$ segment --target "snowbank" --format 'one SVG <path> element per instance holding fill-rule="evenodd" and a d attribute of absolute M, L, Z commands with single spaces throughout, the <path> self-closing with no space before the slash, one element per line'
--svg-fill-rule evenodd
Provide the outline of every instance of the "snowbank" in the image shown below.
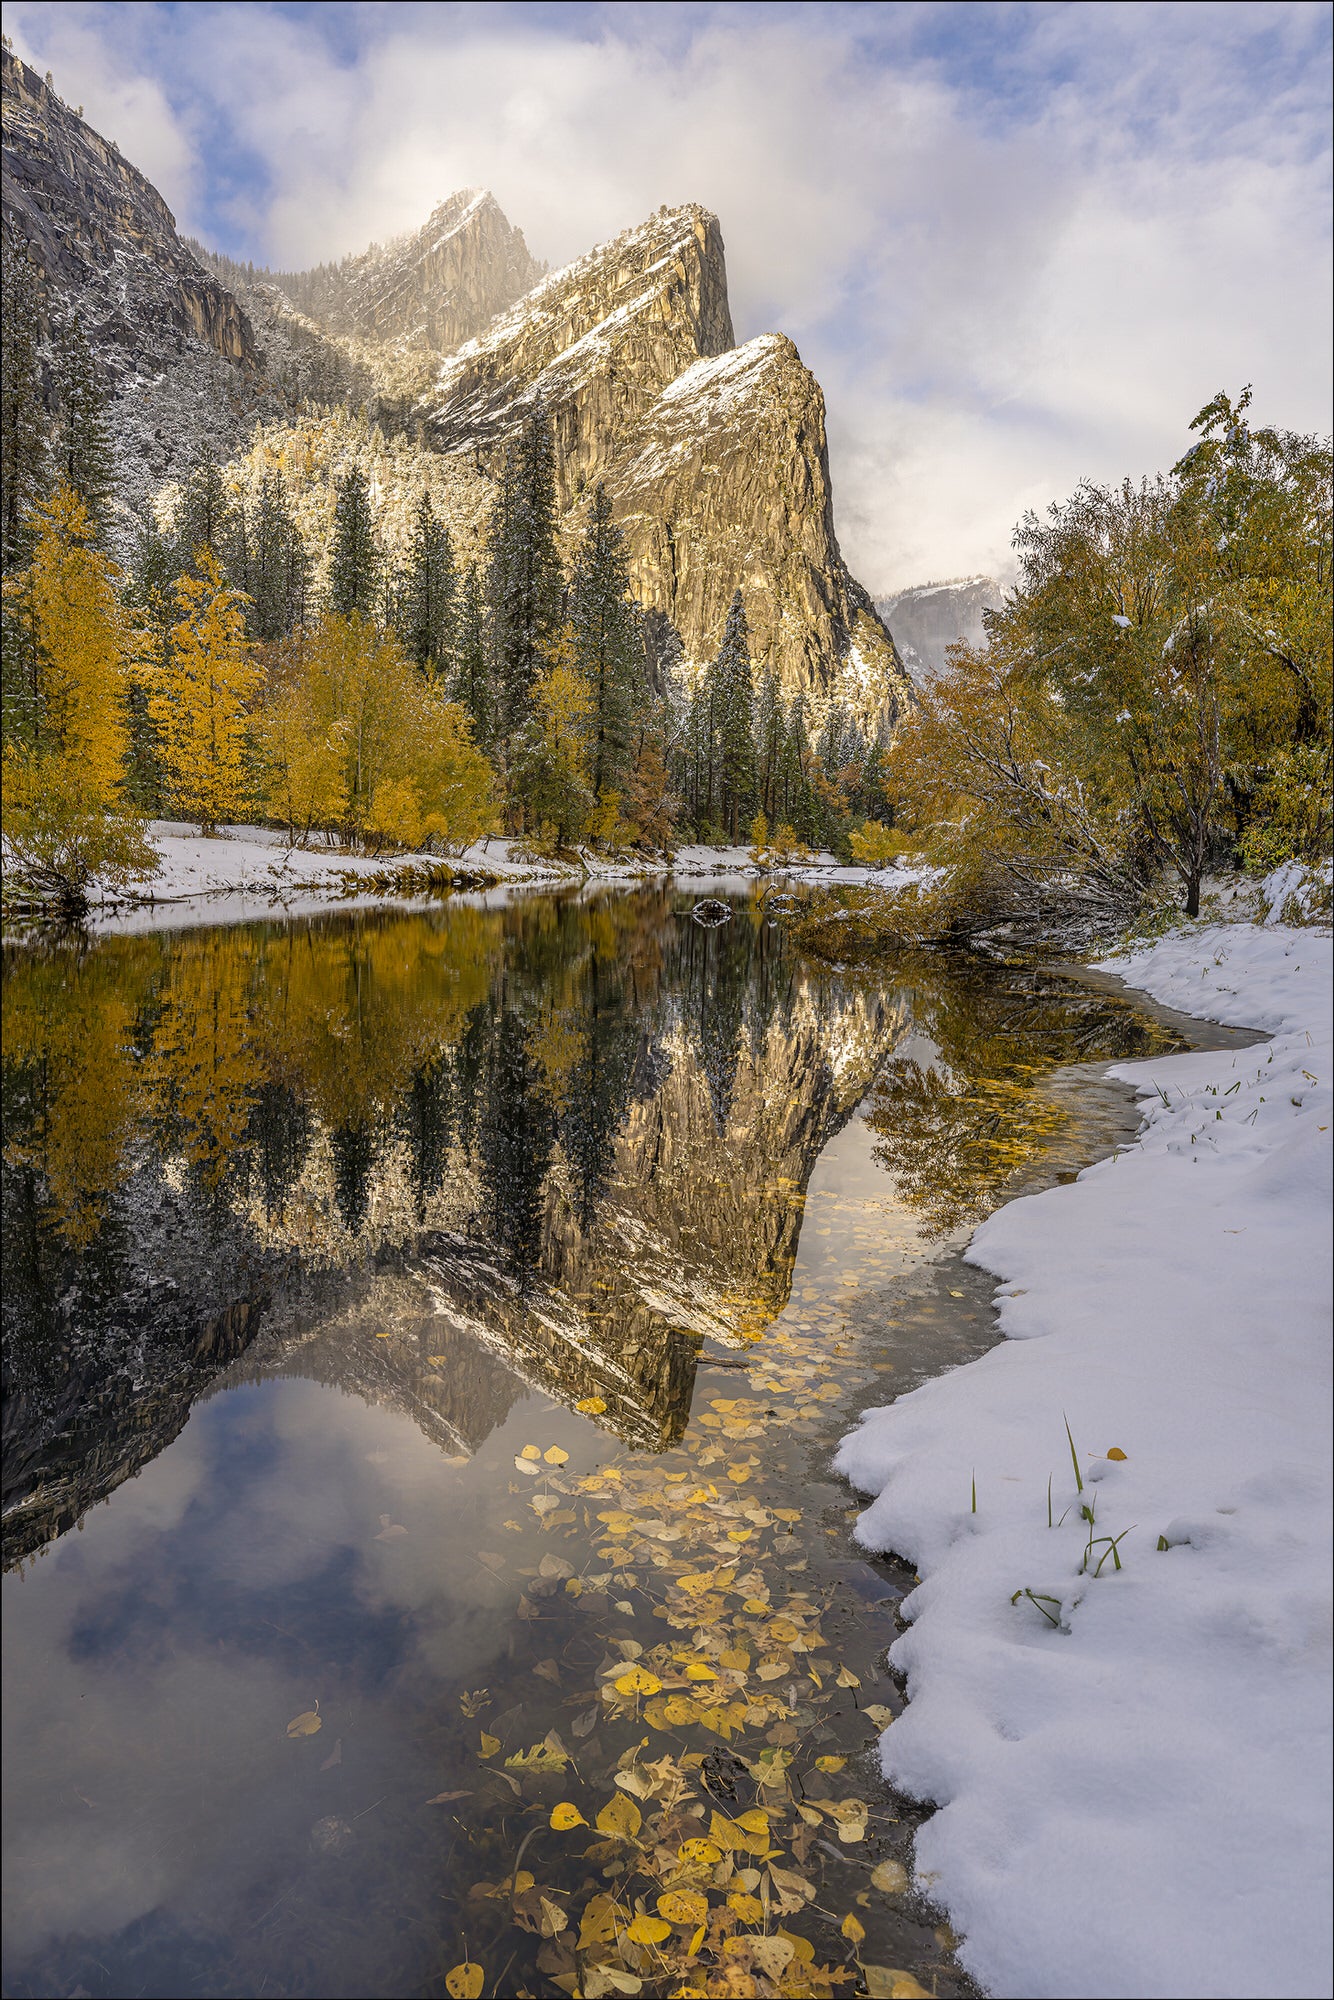
<path fill-rule="evenodd" d="M 874 1500 L 857 1527 L 863 1545 L 908 1556 L 923 1579 L 904 1605 L 912 1624 L 890 1655 L 909 1680 L 910 1706 L 881 1739 L 884 1772 L 901 1789 L 940 1806 L 917 1838 L 918 1875 L 965 1938 L 962 1961 L 995 1996 L 1320 1995 L 1329 1993 L 1329 1505 L 1331 1000 L 1329 937 L 1309 930 L 1231 925 L 1183 934 L 1106 968 L 1184 1012 L 1271 1031 L 1271 1044 L 1123 1066 L 1148 1106 L 1138 1143 L 1065 1185 L 1001 1209 L 975 1234 L 968 1257 L 1009 1282 L 997 1300 L 1006 1341 L 987 1356 L 867 1415 L 838 1451 L 837 1467 Z M 1067 1416 L 1085 1486 L 1078 1493 L 1064 1426 Z M 1118 1537 L 1119 1573 L 1103 1537 Z"/>
<path fill-rule="evenodd" d="M 760 873 L 745 847 L 684 846 L 674 858 L 610 859 L 581 849 L 576 860 L 536 860 L 521 852 L 521 842 L 497 837 L 476 841 L 459 855 L 389 854 L 374 857 L 340 852 L 328 846 L 292 847 L 280 831 L 237 824 L 205 839 L 192 824 L 154 820 L 148 829 L 162 861 L 157 872 L 92 900 L 91 927 L 98 931 L 177 927 L 197 923 L 231 923 L 266 915 L 305 916 L 335 903 L 343 909 L 412 904 L 421 877 L 448 869 L 510 890 L 596 883 L 611 888 L 673 877 L 714 893 L 743 893 Z M 903 886 L 915 873 L 900 864 L 882 871 L 841 867 L 830 854 L 821 854 L 805 865 L 772 873 L 786 881 Z"/>

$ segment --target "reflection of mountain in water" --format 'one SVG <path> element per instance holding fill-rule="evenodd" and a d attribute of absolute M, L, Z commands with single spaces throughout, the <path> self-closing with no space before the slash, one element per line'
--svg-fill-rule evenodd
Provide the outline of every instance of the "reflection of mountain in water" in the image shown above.
<path fill-rule="evenodd" d="M 745 1338 L 786 1302 L 807 1178 L 825 1142 L 863 1095 L 907 1017 L 880 993 L 801 966 L 754 909 L 707 933 L 663 890 L 589 905 L 541 900 L 512 910 L 348 919 L 107 941 L 82 954 L 13 955 L 7 966 L 5 1023 L 6 1531 L 10 1557 L 32 1552 L 154 1455 L 181 1427 L 196 1396 L 269 1324 L 249 1366 L 308 1374 L 401 1407 L 450 1452 L 478 1444 L 530 1382 L 572 1402 L 598 1397 L 606 1424 L 647 1445 L 678 1435 L 686 1419 L 699 1337 Z"/>

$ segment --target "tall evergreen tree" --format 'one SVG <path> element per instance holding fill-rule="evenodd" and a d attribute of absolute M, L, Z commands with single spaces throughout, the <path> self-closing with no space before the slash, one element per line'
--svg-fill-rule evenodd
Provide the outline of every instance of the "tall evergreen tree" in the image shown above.
<path fill-rule="evenodd" d="M 309 562 L 278 471 L 272 469 L 264 474 L 257 496 L 244 518 L 247 558 L 244 582 L 251 601 L 247 618 L 254 637 L 267 642 L 277 641 L 303 621 Z"/>
<path fill-rule="evenodd" d="M 738 588 L 730 605 L 720 649 L 708 672 L 712 733 L 715 743 L 715 805 L 720 823 L 728 839 L 735 842 L 749 826 L 755 803 L 754 697 L 748 634 L 742 595 Z"/>
<path fill-rule="evenodd" d="M 107 411 L 109 399 L 77 313 L 64 320 L 56 335 L 54 363 L 54 388 L 59 413 L 56 434 L 56 457 L 59 476 L 83 502 L 100 533 L 103 529 L 114 477 L 110 426 Z"/>
<path fill-rule="evenodd" d="M 488 749 L 494 738 L 495 711 L 486 650 L 485 616 L 480 579 L 476 564 L 470 564 L 464 574 L 458 596 L 452 670 L 447 685 L 450 698 L 465 709 L 471 721 L 474 740 L 484 749 Z"/>
<path fill-rule="evenodd" d="M 778 787 L 783 748 L 786 735 L 786 719 L 776 672 L 771 663 L 764 669 L 757 692 L 755 710 L 756 775 L 757 805 L 772 825 L 778 823 Z"/>
<path fill-rule="evenodd" d="M 202 575 L 198 557 L 201 550 L 210 552 L 217 562 L 229 570 L 238 565 L 238 508 L 222 476 L 216 456 L 209 450 L 184 482 L 175 522 L 176 560 L 179 571 Z"/>
<path fill-rule="evenodd" d="M 371 620 L 380 613 L 380 589 L 383 560 L 376 537 L 368 483 L 360 469 L 354 466 L 338 484 L 329 579 L 329 607 L 335 614 L 347 617 L 356 612 Z"/>
<path fill-rule="evenodd" d="M 601 482 L 597 484 L 571 579 L 571 610 L 576 666 L 588 684 L 592 704 L 587 722 L 589 776 L 596 798 L 622 788 L 634 757 L 636 712 L 644 705 L 644 650 L 634 607 L 630 599 L 628 568 L 623 534 L 613 521 L 610 501 Z"/>
<path fill-rule="evenodd" d="M 448 678 L 452 672 L 458 605 L 458 583 L 450 537 L 446 525 L 436 516 L 429 491 L 423 491 L 417 508 L 402 581 L 399 615 L 401 635 L 410 657 L 420 669 Z"/>
<path fill-rule="evenodd" d="M 561 574 L 555 539 L 556 514 L 553 437 L 544 402 L 538 397 L 520 436 L 509 449 L 493 516 L 487 594 L 490 616 L 490 645 L 497 712 L 497 738 L 506 742 L 528 716 L 534 683 L 546 660 L 546 651 L 561 624 Z"/>
<path fill-rule="evenodd" d="M 16 246 L 4 245 L 0 286 L 0 553 L 5 573 L 25 563 L 31 551 L 31 536 L 26 527 L 27 511 L 48 492 L 50 469 L 50 423 L 45 409 L 38 340 L 40 303 L 36 274 L 27 254 Z"/>

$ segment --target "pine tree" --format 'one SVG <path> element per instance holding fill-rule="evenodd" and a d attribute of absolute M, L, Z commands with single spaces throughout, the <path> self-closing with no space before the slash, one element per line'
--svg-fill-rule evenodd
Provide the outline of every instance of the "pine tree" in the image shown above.
<path fill-rule="evenodd" d="M 561 622 L 561 574 L 555 539 L 554 444 L 545 405 L 539 396 L 520 436 L 507 455 L 492 523 L 487 595 L 490 618 L 490 647 L 496 702 L 497 738 L 506 742 L 529 715 L 534 684 L 545 663 L 547 648 Z"/>
<path fill-rule="evenodd" d="M 82 500 L 99 534 L 103 531 L 114 476 L 110 427 L 107 413 L 108 397 L 77 313 L 66 319 L 57 332 L 54 362 L 54 388 L 59 413 L 57 427 L 55 453 L 60 477 Z"/>
<path fill-rule="evenodd" d="M 748 826 L 755 805 L 754 699 L 747 627 L 742 596 L 738 588 L 730 605 L 720 649 L 707 674 L 715 775 L 714 798 L 718 819 L 729 841 L 736 842 Z"/>
<path fill-rule="evenodd" d="M 463 708 L 469 717 L 475 742 L 484 750 L 489 750 L 494 740 L 495 712 L 486 652 L 485 616 L 479 575 L 476 564 L 470 564 L 464 574 L 458 596 L 456 630 L 453 651 L 453 667 L 448 684 L 449 698 Z"/>
<path fill-rule="evenodd" d="M 622 791 L 634 758 L 636 714 L 644 705 L 644 652 L 634 608 L 630 600 L 628 568 L 623 535 L 612 519 L 611 503 L 600 481 L 595 489 L 583 539 L 575 559 L 571 583 L 571 617 L 576 665 L 591 693 L 588 764 L 593 793 L 600 800 Z"/>
<path fill-rule="evenodd" d="M 400 612 L 400 630 L 410 658 L 421 670 L 451 678 L 458 608 L 458 584 L 448 527 L 436 516 L 429 492 L 424 490 L 418 504 L 404 572 Z"/>
<path fill-rule="evenodd" d="M 282 479 L 275 469 L 264 474 L 255 503 L 244 519 L 247 559 L 244 583 L 251 601 L 247 620 L 254 636 L 268 643 L 285 637 L 303 618 L 309 561 L 287 501 Z"/>
<path fill-rule="evenodd" d="M 210 552 L 221 566 L 245 559 L 238 542 L 238 509 L 222 475 L 216 456 L 209 450 L 184 482 L 174 524 L 178 571 L 200 577 L 205 573 L 198 557 L 201 551 Z"/>
<path fill-rule="evenodd" d="M 29 510 L 48 491 L 51 428 L 44 405 L 38 338 L 40 301 L 36 273 L 25 252 L 5 244 L 0 282 L 0 556 L 5 574 L 27 561 L 32 540 L 26 524 Z"/>
<path fill-rule="evenodd" d="M 383 560 L 376 537 L 367 479 L 357 466 L 352 468 L 338 484 L 329 578 L 329 609 L 338 616 L 349 617 L 356 613 L 373 619 L 380 611 L 380 589 Z"/>
<path fill-rule="evenodd" d="M 756 698 L 755 727 L 757 777 L 757 799 L 761 811 L 771 823 L 779 817 L 777 792 L 786 728 L 786 720 L 776 671 L 771 664 L 764 669 Z"/>
<path fill-rule="evenodd" d="M 262 678 L 249 656 L 243 598 L 227 586 L 216 556 L 201 547 L 198 577 L 180 576 L 175 596 L 181 617 L 172 633 L 172 651 L 165 665 L 154 674 L 148 712 L 160 730 L 168 803 L 183 817 L 197 821 L 204 833 L 212 832 L 220 821 L 239 819 L 247 805 L 248 785 L 245 767 L 246 709 Z"/>

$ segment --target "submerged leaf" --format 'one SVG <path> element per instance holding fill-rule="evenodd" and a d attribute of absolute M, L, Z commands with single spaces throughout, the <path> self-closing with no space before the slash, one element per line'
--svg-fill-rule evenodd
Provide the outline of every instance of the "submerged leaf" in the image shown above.
<path fill-rule="evenodd" d="M 587 1826 L 587 1821 L 577 1807 L 567 1801 L 555 1805 L 550 1815 L 549 1824 L 556 1831 L 567 1831 L 579 1826 Z"/>
<path fill-rule="evenodd" d="M 624 1793 L 619 1793 L 597 1814 L 596 1827 L 605 1835 L 631 1839 L 638 1833 L 642 1823 L 642 1816 L 638 1807 Z"/>
<path fill-rule="evenodd" d="M 668 1890 L 657 1898 L 657 1907 L 660 1915 L 670 1923 L 695 1925 L 707 1920 L 709 1906 L 707 1897 L 695 1891 L 683 1890 Z"/>
<path fill-rule="evenodd" d="M 287 1726 L 286 1733 L 289 1738 L 298 1738 L 313 1735 L 321 1729 L 322 1721 L 317 1711 L 313 1710 L 304 1712 L 292 1719 Z"/>
<path fill-rule="evenodd" d="M 445 1976 L 446 1991 L 451 2000 L 479 2000 L 484 1988 L 485 1976 L 483 1967 L 475 1962 L 465 1961 L 450 1969 Z"/>

